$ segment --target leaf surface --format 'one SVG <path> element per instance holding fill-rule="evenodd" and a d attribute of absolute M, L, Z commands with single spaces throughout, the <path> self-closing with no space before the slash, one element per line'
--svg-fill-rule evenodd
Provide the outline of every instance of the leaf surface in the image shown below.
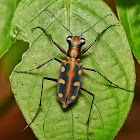
<path fill-rule="evenodd" d="M 9 34 L 10 27 L 14 12 L 20 0 L 1 0 L 0 5 L 0 18 L 1 16 L 0 25 L 0 58 L 2 57 L 4 53 L 8 50 L 11 45 L 12 42 L 11 41 Z"/>
<path fill-rule="evenodd" d="M 138 0 L 117 0 L 116 3 L 117 3 L 117 7 L 118 13 L 121 23 L 122 24 L 124 28 L 129 41 L 129 43 L 134 54 L 138 62 L 140 63 L 140 38 L 139 40 L 140 36 L 140 1 Z"/>
<path fill-rule="evenodd" d="M 48 9 L 75 35 L 79 35 L 93 25 L 102 18 L 108 14 L 112 14 L 88 32 L 82 36 L 86 39 L 86 43 L 83 48 L 94 42 L 95 39 L 98 33 L 111 24 L 116 24 L 119 22 L 108 6 L 101 0 L 92 1 L 90 0 L 85 1 L 79 0 L 63 1 L 65 0 L 41 0 L 43 1 L 36 0 L 32 1 L 28 0 L 23 0 L 19 5 L 16 11 L 12 24 L 11 36 L 12 40 L 21 39 L 30 42 L 30 48 L 23 56 L 21 63 L 14 69 L 19 70 L 26 70 L 35 68 L 54 57 L 64 60 L 66 60 L 67 56 L 61 53 L 59 50 L 41 30 L 37 29 L 32 34 L 31 29 L 37 26 L 44 27 L 52 36 L 55 41 L 66 50 L 69 48 L 65 38 L 70 35 L 68 31 L 63 28 L 56 20 L 56 19 L 43 9 Z M 31 127 L 38 139 L 43 140 L 66 140 L 64 139 L 73 140 L 83 140 L 87 139 L 87 129 L 86 124 L 91 104 L 92 97 L 86 93 L 82 91 L 79 92 L 79 96 L 75 103 L 66 109 L 63 109 L 56 97 L 56 89 L 57 83 L 50 81 L 45 81 L 44 86 L 42 100 L 42 106 L 35 120 L 31 125 Z M 123 124 L 131 106 L 134 94 L 133 92 L 129 92 L 110 86 L 106 80 L 95 72 L 83 71 L 83 81 L 82 86 L 87 89 L 95 95 L 95 99 L 91 115 L 89 127 L 89 139 L 100 140 L 112 140 Z M 96 69 L 113 82 L 118 85 L 127 89 L 134 90 L 135 79 L 134 64 L 131 52 L 123 27 L 121 25 L 117 26 L 113 26 L 102 35 L 95 45 L 91 48 L 82 56 L 80 61 L 83 65 L 83 66 Z M 42 67 L 38 70 L 27 73 L 12 73 L 11 77 L 10 77 L 12 89 L 14 93 L 17 102 L 22 111 L 22 112 L 28 123 L 31 121 L 35 114 L 39 105 L 42 81 L 43 77 L 57 78 L 59 73 L 60 65 L 57 61 L 51 61 L 51 62 Z"/>

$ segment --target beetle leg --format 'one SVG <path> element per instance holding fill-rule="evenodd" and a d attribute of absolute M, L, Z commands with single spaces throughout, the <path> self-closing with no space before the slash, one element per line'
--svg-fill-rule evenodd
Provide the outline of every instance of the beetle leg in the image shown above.
<path fill-rule="evenodd" d="M 54 58 L 51 59 L 37 67 L 36 68 L 24 71 L 21 71 L 13 70 L 13 72 L 24 73 L 38 69 L 46 64 L 51 61 L 54 60 L 58 61 L 60 63 L 63 61 L 59 59 L 54 57 Z"/>
<path fill-rule="evenodd" d="M 87 140 L 89 140 L 89 134 L 88 136 L 89 131 L 88 133 L 89 129 L 89 121 L 92 108 L 94 100 L 95 95 L 86 89 L 82 87 L 81 86 L 81 90 L 83 90 L 92 96 L 93 96 L 93 99 L 91 105 L 89 114 L 87 122 Z"/>
<path fill-rule="evenodd" d="M 126 89 L 115 84 L 108 79 L 98 71 L 97 70 L 84 67 L 82 68 L 85 70 L 87 70 L 96 72 L 100 75 L 111 84 L 118 88 L 125 90 L 125 91 L 134 92 L 134 91 L 127 89 Z"/>
<path fill-rule="evenodd" d="M 57 82 L 57 79 L 45 77 L 43 77 L 42 82 L 42 84 L 41 93 L 39 106 L 35 115 L 29 124 L 27 124 L 25 128 L 22 130 L 25 131 L 35 119 L 36 118 L 41 106 L 42 99 L 43 87 L 44 80 L 49 80 Z"/>
<path fill-rule="evenodd" d="M 114 24 L 107 26 L 104 30 L 99 33 L 98 34 L 94 42 L 87 47 L 82 50 L 82 54 L 84 54 L 89 48 L 93 46 L 99 37 L 108 29 L 112 26 L 116 25 Z"/>
<path fill-rule="evenodd" d="M 67 54 L 65 50 L 55 42 L 52 38 L 51 34 L 50 34 L 42 27 L 38 26 L 36 27 L 31 29 L 31 31 L 33 31 L 38 28 L 42 30 L 47 36 L 48 34 L 50 38 L 53 43 L 59 48 L 62 53 Z"/>

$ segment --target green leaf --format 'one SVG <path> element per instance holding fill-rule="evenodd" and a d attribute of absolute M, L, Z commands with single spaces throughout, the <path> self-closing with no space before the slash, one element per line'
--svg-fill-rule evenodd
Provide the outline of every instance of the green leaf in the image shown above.
<path fill-rule="evenodd" d="M 93 25 L 102 18 L 108 14 L 113 14 L 109 16 L 92 29 L 82 36 L 86 39 L 86 43 L 83 48 L 94 42 L 95 39 L 98 33 L 111 24 L 116 24 L 119 22 L 108 6 L 101 0 L 92 1 L 90 0 L 85 1 L 79 0 L 63 1 L 65 0 L 41 0 L 43 1 L 36 0 L 32 1 L 28 0 L 23 0 L 17 8 L 12 24 L 11 37 L 13 40 L 20 39 L 30 42 L 30 48 L 23 56 L 21 63 L 17 65 L 16 70 L 26 70 L 35 68 L 54 57 L 64 60 L 68 57 L 60 52 L 60 51 L 42 31 L 38 29 L 31 33 L 31 29 L 37 26 L 44 27 L 52 36 L 55 41 L 66 50 L 69 48 L 65 38 L 70 35 L 68 31 L 64 29 L 52 15 L 43 9 L 49 9 L 74 35 L 79 35 Z M 44 85 L 41 110 L 32 124 L 31 127 L 38 139 L 45 140 L 43 139 L 52 140 L 63 140 L 68 139 L 83 140 L 87 139 L 87 129 L 86 124 L 88 117 L 92 99 L 92 97 L 83 91 L 80 91 L 79 96 L 75 103 L 66 109 L 63 109 L 56 97 L 56 89 L 57 83 L 50 81 L 45 81 Z M 126 118 L 131 106 L 134 94 L 133 92 L 128 92 L 111 86 L 105 79 L 95 72 L 85 71 L 83 73 L 83 81 L 82 86 L 89 90 L 91 92 L 95 94 L 95 99 L 90 119 L 89 128 L 89 139 L 100 140 L 112 140 L 123 124 Z M 91 48 L 82 56 L 80 61 L 83 65 L 83 66 L 96 69 L 116 84 L 127 89 L 133 90 L 135 82 L 135 75 L 133 58 L 131 52 L 125 33 L 121 25 L 116 25 L 107 30 L 100 38 L 95 45 Z M 38 70 L 27 73 L 19 73 L 13 72 L 10 78 L 12 88 L 17 102 L 22 111 L 22 112 L 28 123 L 33 119 L 39 105 L 42 81 L 43 77 L 57 78 L 59 73 L 60 65 L 57 61 L 52 61 Z"/>
<path fill-rule="evenodd" d="M 124 28 L 129 41 L 129 43 L 134 54 L 138 62 L 140 63 L 140 42 L 139 37 L 140 39 L 140 4 L 139 6 L 140 1 L 138 0 L 118 0 L 116 1 L 117 3 L 117 8 L 120 21 Z"/>
<path fill-rule="evenodd" d="M 22 54 L 26 51 L 27 51 L 29 44 L 23 41 L 20 40 L 15 43 L 13 43 L 9 49 L 3 56 L 0 60 L 0 68 L 4 71 L 3 75 L 4 73 L 5 77 L 9 77 L 9 76 L 14 68 L 21 60 Z M 10 90 L 8 94 L 8 91 L 6 95 L 3 91 L 3 94 L 5 94 L 4 98 L 0 98 L 0 114 L 6 110 L 14 101 L 14 98 L 12 93 L 11 92 Z M 20 50 L 19 48 L 20 45 Z"/>
<path fill-rule="evenodd" d="M 10 27 L 14 12 L 20 0 L 1 0 L 0 5 L 0 18 L 1 16 L 0 24 L 1 28 L 0 26 L 0 58 L 2 57 L 4 53 L 8 50 L 11 45 L 12 42 L 11 41 L 9 34 Z"/>
<path fill-rule="evenodd" d="M 6 52 L 0 60 L 0 64 L 1 63 L 3 64 L 1 65 L 4 69 L 5 72 L 7 76 L 9 76 L 14 68 L 21 60 L 22 54 L 26 51 L 27 51 L 29 45 L 28 43 L 21 40 L 17 40 L 17 42 L 12 44 L 8 51 Z M 19 48 L 20 45 L 20 50 Z"/>

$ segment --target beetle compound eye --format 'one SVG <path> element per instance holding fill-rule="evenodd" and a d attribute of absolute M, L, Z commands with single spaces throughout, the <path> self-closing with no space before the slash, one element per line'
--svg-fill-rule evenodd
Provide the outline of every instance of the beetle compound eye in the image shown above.
<path fill-rule="evenodd" d="M 85 39 L 83 38 L 81 38 L 81 42 L 83 43 L 80 44 L 84 45 L 85 43 Z"/>
<path fill-rule="evenodd" d="M 67 37 L 66 41 L 69 43 L 71 40 L 71 36 Z"/>

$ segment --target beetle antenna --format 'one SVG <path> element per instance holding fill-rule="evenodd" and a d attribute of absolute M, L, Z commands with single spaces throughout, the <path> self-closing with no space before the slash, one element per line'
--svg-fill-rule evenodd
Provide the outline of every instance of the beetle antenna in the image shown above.
<path fill-rule="evenodd" d="M 66 30 L 70 32 L 71 36 L 73 36 L 73 35 L 70 30 L 63 25 L 56 17 L 53 13 L 46 9 L 43 11 L 48 11 L 54 18 L 55 16 L 55 18 Z"/>
<path fill-rule="evenodd" d="M 109 14 L 107 15 L 100 20 L 95 24 L 87 30 L 83 32 L 80 36 L 80 37 L 85 33 L 87 32 L 95 26 L 100 22 L 107 17 L 111 15 L 112 17 L 112 14 Z"/>

